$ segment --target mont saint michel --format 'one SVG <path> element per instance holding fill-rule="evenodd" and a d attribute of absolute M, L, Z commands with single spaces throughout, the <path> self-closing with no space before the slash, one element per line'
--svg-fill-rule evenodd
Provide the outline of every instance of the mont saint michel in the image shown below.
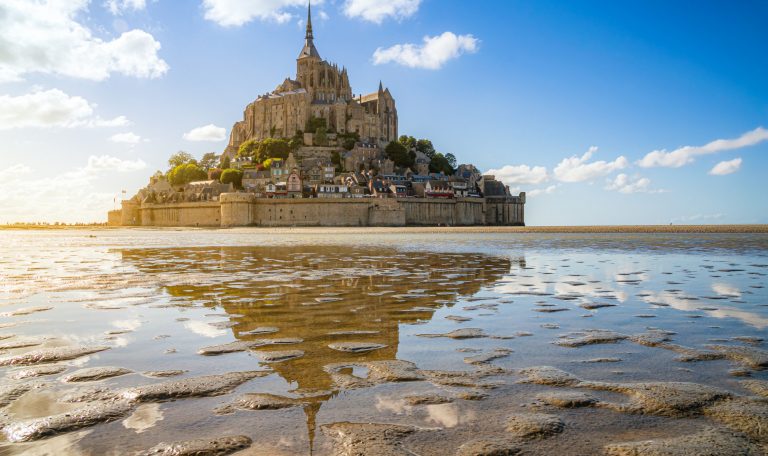
<path fill-rule="evenodd" d="M 768 2 L 625 2 L 590 0 L 242 0 L 0 0 L 0 456 L 768 456 L 768 198 L 768 117 Z"/>
<path fill-rule="evenodd" d="M 398 134 L 398 112 L 393 94 L 381 82 L 376 92 L 354 95 L 347 69 L 322 59 L 314 41 L 311 10 L 308 6 L 304 44 L 296 58 L 296 79 L 287 78 L 272 91 L 260 96 L 245 107 L 243 119 L 233 124 L 228 145 L 221 155 L 204 156 L 204 167 L 190 156 L 178 154 L 171 158 L 168 172 L 154 175 L 147 186 L 108 215 L 109 226 L 187 226 L 206 227 L 265 226 L 417 226 L 524 225 L 525 192 L 512 196 L 508 187 L 491 175 L 482 173 L 472 164 L 457 164 L 455 155 L 438 153 L 429 140 Z"/>

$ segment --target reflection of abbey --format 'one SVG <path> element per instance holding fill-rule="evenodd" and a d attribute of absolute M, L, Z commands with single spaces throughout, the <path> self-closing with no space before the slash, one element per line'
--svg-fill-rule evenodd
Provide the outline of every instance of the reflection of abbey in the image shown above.
<path fill-rule="evenodd" d="M 308 10 L 305 41 L 297 60 L 296 80 L 287 78 L 273 92 L 260 96 L 246 107 L 243 119 L 233 125 L 228 145 L 219 160 L 220 169 L 212 165 L 202 169 L 194 159 L 172 167 L 167 173 L 153 176 L 148 185 L 131 198 L 122 202 L 122 209 L 108 212 L 108 224 L 117 226 L 411 226 L 524 225 L 525 192 L 512 197 L 508 187 L 490 175 L 484 175 L 472 164 L 457 164 L 453 155 L 437 153 L 429 140 L 427 148 L 417 146 L 424 140 L 398 135 L 398 116 L 394 98 L 380 82 L 378 91 L 365 95 L 353 95 L 347 70 L 322 60 L 314 44 L 311 16 Z M 176 170 L 192 170 L 180 179 Z"/>
<path fill-rule="evenodd" d="M 270 137 L 292 137 L 299 132 L 305 132 L 311 118 L 325 119 L 328 130 L 343 134 L 356 132 L 363 141 L 383 147 L 398 138 L 398 119 L 394 100 L 389 91 L 380 84 L 377 92 L 355 96 L 352 91 L 347 70 L 321 59 L 313 41 L 311 12 L 308 12 L 305 43 L 297 59 L 296 80 L 287 79 L 272 92 L 258 98 L 246 107 L 243 120 L 234 124 L 226 154 L 233 157 L 243 142 L 252 139 L 260 140 Z"/>

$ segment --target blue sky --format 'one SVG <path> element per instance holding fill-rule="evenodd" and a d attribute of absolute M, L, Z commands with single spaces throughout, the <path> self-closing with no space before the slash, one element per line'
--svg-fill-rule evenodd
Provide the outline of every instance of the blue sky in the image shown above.
<path fill-rule="evenodd" d="M 768 203 L 762 196 L 768 189 L 768 61 L 766 54 L 768 11 L 767 2 L 602 2 L 410 0 L 327 0 L 313 2 L 315 42 L 323 58 L 348 67 L 354 93 L 373 92 L 381 79 L 397 99 L 401 133 L 431 139 L 439 150 L 494 173 L 515 191 L 528 191 L 527 220 L 530 225 L 669 223 L 768 223 Z M 132 195 L 177 150 L 200 154 L 224 149 L 232 123 L 240 119 L 245 105 L 295 73 L 295 59 L 302 45 L 306 7 L 302 0 L 66 0 L 0 0 L 0 221 L 102 221 L 122 189 Z"/>

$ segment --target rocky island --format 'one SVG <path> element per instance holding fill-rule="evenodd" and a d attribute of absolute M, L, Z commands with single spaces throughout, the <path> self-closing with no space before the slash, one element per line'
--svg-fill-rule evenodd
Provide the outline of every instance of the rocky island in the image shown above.
<path fill-rule="evenodd" d="M 491 175 L 484 175 L 472 164 L 456 164 L 455 155 L 436 152 L 431 141 L 398 134 L 398 117 L 395 100 L 390 91 L 380 83 L 377 92 L 356 95 L 352 92 L 347 69 L 322 59 L 314 43 L 311 14 L 308 8 L 305 41 L 297 59 L 296 79 L 287 78 L 271 92 L 260 96 L 245 108 L 243 119 L 233 124 L 228 145 L 221 155 L 208 154 L 199 161 L 184 153 L 177 154 L 169 160 L 170 170 L 153 175 L 148 185 L 131 198 L 122 201 L 121 209 L 108 212 L 108 224 L 114 226 L 190 226 L 213 227 L 252 226 L 421 226 L 524 225 L 525 192 L 513 197 L 508 187 Z"/>

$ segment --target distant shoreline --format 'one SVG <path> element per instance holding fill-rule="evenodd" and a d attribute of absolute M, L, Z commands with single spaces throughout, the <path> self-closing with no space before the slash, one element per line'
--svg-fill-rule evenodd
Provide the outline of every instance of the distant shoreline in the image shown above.
<path fill-rule="evenodd" d="M 266 227 L 212 228 L 182 228 L 138 227 L 110 227 L 103 225 L 48 225 L 21 224 L 17 225 L 0 225 L 0 230 L 118 230 L 120 229 L 176 231 L 195 230 L 201 231 L 216 230 L 241 232 L 255 230 L 269 232 L 296 232 L 296 233 L 321 231 L 325 232 L 354 233 L 364 232 L 369 233 L 517 233 L 559 233 L 564 234 L 595 233 L 768 233 L 768 224 L 718 225 L 606 225 L 584 226 L 484 226 L 446 227 L 433 226 L 421 227 L 397 227 L 393 228 L 375 227 L 282 227 L 278 228 Z"/>

